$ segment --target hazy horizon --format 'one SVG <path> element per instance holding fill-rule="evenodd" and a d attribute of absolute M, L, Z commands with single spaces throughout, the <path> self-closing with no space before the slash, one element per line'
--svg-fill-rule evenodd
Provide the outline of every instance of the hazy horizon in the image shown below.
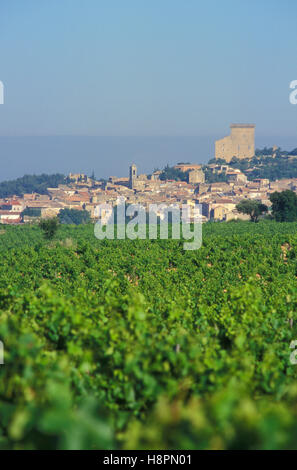
<path fill-rule="evenodd" d="M 277 145 L 289 150 L 297 146 L 297 107 L 289 103 L 290 82 L 297 79 L 297 32 L 296 25 L 297 3 L 289 0 L 249 0 L 211 0 L 207 2 L 196 0 L 149 0 L 87 0 L 53 0 L 46 2 L 35 0 L 1 0 L 0 5 L 0 80 L 4 85 L 4 104 L 0 104 L 0 179 L 5 180 L 28 174 L 79 171 L 88 173 L 94 170 L 97 177 L 128 174 L 129 164 L 134 160 L 141 172 L 150 172 L 155 168 L 185 160 L 204 163 L 214 156 L 214 141 L 229 134 L 229 123 L 256 123 L 256 147 Z"/>
<path fill-rule="evenodd" d="M 1 161 L 5 162 L 5 166 L 0 169 L 0 181 L 12 179 L 23 176 L 24 174 L 59 173 L 66 174 L 80 172 L 90 175 L 94 170 L 96 178 L 106 178 L 110 176 L 128 176 L 129 165 L 134 162 L 137 166 L 139 173 L 150 173 L 156 168 L 162 169 L 167 164 L 172 165 L 182 161 L 194 163 L 207 163 L 209 159 L 214 157 L 214 140 L 219 136 L 116 136 L 0 136 L 0 149 Z M 286 150 L 291 150 L 297 147 L 297 139 L 293 137 L 271 137 L 257 136 L 256 141 L 256 148 L 277 145 Z M 22 158 L 23 154 L 31 156 L 27 159 Z"/>

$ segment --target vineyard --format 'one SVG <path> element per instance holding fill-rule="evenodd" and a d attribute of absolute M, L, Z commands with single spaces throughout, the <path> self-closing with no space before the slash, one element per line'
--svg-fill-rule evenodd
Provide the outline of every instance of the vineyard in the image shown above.
<path fill-rule="evenodd" d="M 47 242 L 38 226 L 2 227 L 0 233 L 0 339 L 4 345 L 4 364 L 0 366 L 0 449 L 297 449 L 297 365 L 290 363 L 290 342 L 297 339 L 297 224 L 262 221 L 257 224 L 248 222 L 208 223 L 203 226 L 203 245 L 198 251 L 183 251 L 183 240 L 96 240 L 92 225 L 60 227 L 54 240 Z"/>

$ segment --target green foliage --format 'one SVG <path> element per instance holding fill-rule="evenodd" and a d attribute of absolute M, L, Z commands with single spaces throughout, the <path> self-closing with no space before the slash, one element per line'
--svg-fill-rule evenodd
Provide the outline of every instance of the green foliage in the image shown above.
<path fill-rule="evenodd" d="M 286 222 L 284 221 L 291 222 L 297 220 L 297 195 L 293 191 L 288 190 L 280 192 L 275 192 L 269 196 L 272 203 L 272 214 L 278 222 Z"/>
<path fill-rule="evenodd" d="M 88 211 L 84 210 L 68 209 L 61 209 L 58 215 L 59 222 L 62 224 L 73 224 L 77 225 L 89 223 L 90 221 L 90 216 Z"/>
<path fill-rule="evenodd" d="M 36 217 L 40 217 L 41 215 L 41 210 L 40 208 L 28 207 L 23 211 L 23 215 L 25 216 Z"/>
<path fill-rule="evenodd" d="M 257 155 L 253 158 L 249 160 L 245 159 L 241 160 L 235 158 L 228 164 L 232 167 L 237 168 L 244 172 L 249 169 L 253 170 L 246 174 L 249 180 L 252 180 L 258 178 L 266 178 L 273 181 L 284 178 L 297 178 L 297 158 L 292 157 L 293 154 L 289 152 L 277 151 L 274 158 L 269 152 L 267 156 L 265 152 Z"/>
<path fill-rule="evenodd" d="M 187 181 L 188 179 L 188 175 L 189 171 L 186 171 L 184 172 L 178 169 L 176 169 L 173 167 L 169 167 L 169 165 L 166 165 L 166 166 L 160 175 L 160 180 L 168 180 L 183 181 Z"/>
<path fill-rule="evenodd" d="M 26 193 L 31 193 L 35 192 L 41 194 L 47 194 L 47 188 L 52 187 L 58 187 L 59 184 L 63 184 L 65 180 L 65 176 L 61 174 L 55 174 L 51 175 L 44 174 L 40 175 L 26 175 L 22 177 L 15 180 L 0 182 L 0 198 L 8 197 L 14 195 L 21 196 Z"/>
<path fill-rule="evenodd" d="M 275 154 L 278 156 L 282 153 L 281 152 L 279 148 L 274 151 L 273 147 L 268 148 L 268 147 L 265 146 L 263 149 L 256 149 L 255 152 L 255 156 L 267 156 L 271 157 L 274 153 Z"/>
<path fill-rule="evenodd" d="M 274 153 L 272 148 L 265 148 L 261 150 L 256 150 L 254 158 L 248 159 L 239 159 L 235 157 L 228 163 L 221 159 L 213 159 L 208 162 L 222 165 L 224 164 L 238 169 L 244 173 L 248 170 L 253 170 L 245 173 L 249 180 L 260 178 L 266 178 L 272 181 L 285 178 L 297 178 L 297 157 L 297 150 L 295 149 L 290 152 L 277 149 Z"/>
<path fill-rule="evenodd" d="M 265 158 L 264 160 L 260 157 L 256 159 L 253 159 L 252 164 L 255 168 L 249 175 L 249 179 L 262 178 L 267 178 L 272 181 L 279 179 L 286 178 L 297 178 L 297 158 L 292 158 L 288 155 L 282 155 L 274 158 L 270 157 Z"/>
<path fill-rule="evenodd" d="M 297 339 L 297 243 L 296 224 L 262 220 L 258 223 L 203 224 L 203 246 L 199 250 L 185 252 L 181 240 L 96 240 L 92 225 L 60 226 L 53 243 L 45 243 L 37 226 L 8 227 L 0 237 L 0 337 L 5 347 L 5 364 L 0 366 L 0 449 L 7 449 L 132 449 L 280 449 L 297 447 L 297 422 L 296 399 L 297 367 L 290 363 L 290 341 Z"/>
<path fill-rule="evenodd" d="M 211 183 L 222 182 L 227 182 L 228 180 L 227 175 L 224 173 L 216 173 L 206 166 L 202 168 L 204 169 L 203 170 L 205 175 L 205 182 L 211 184 Z"/>
<path fill-rule="evenodd" d="M 242 200 L 239 204 L 235 205 L 238 212 L 249 215 L 252 222 L 258 222 L 260 216 L 267 212 L 268 211 L 268 207 L 260 202 L 261 201 L 253 200 Z"/>
<path fill-rule="evenodd" d="M 39 226 L 43 232 L 44 236 L 47 240 L 49 240 L 53 239 L 58 229 L 58 224 L 59 226 L 58 220 L 57 218 L 54 218 L 50 219 L 45 219 L 40 221 Z"/>

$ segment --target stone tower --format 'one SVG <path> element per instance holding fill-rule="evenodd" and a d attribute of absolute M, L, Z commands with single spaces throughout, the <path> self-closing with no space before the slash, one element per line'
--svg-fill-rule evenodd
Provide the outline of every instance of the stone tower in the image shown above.
<path fill-rule="evenodd" d="M 129 185 L 130 189 L 134 189 L 135 188 L 135 184 L 137 179 L 137 168 L 135 164 L 133 164 L 130 166 L 129 177 Z"/>
<path fill-rule="evenodd" d="M 239 159 L 252 158 L 255 153 L 255 125 L 251 124 L 231 124 L 230 127 L 231 131 L 230 135 L 223 138 L 215 142 L 215 155 L 216 159 L 223 159 L 227 162 L 231 161 L 234 156 Z"/>

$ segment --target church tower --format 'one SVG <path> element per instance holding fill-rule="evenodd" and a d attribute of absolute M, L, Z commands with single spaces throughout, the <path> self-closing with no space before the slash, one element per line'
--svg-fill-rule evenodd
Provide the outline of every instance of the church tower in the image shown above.
<path fill-rule="evenodd" d="M 130 166 L 129 181 L 129 185 L 130 189 L 134 189 L 135 187 L 135 183 L 137 179 L 137 168 L 135 164 L 133 164 Z"/>

